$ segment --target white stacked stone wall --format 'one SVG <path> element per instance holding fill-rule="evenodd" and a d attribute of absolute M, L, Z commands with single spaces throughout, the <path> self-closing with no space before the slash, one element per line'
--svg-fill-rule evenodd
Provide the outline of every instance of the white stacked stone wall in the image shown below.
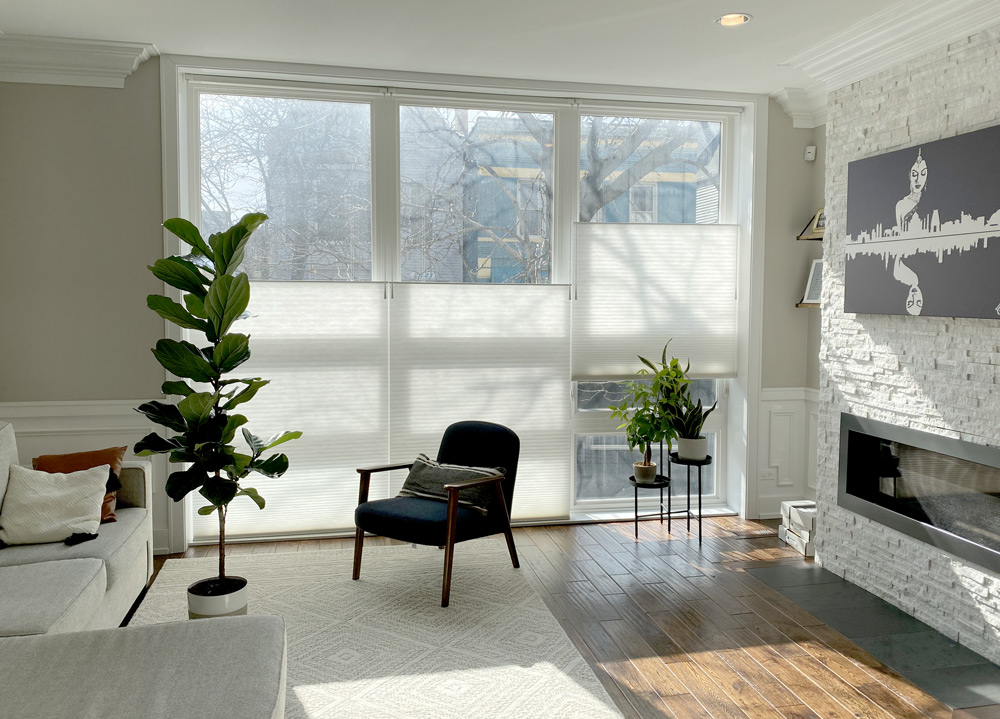
<path fill-rule="evenodd" d="M 826 185 L 827 228 L 824 243 L 824 258 L 817 494 L 820 513 L 816 554 L 826 568 L 874 593 L 991 660 L 1000 662 L 1000 576 L 837 506 L 841 411 L 981 444 L 1000 445 L 1000 320 L 845 314 L 842 310 L 848 162 L 1000 124 L 1000 26 L 904 63 L 830 94 L 827 130 Z M 1000 302 L 1000 276 L 996 291 Z"/>

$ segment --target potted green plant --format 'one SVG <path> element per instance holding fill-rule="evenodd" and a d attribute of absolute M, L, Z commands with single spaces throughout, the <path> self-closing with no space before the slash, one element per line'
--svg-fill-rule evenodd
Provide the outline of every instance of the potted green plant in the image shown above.
<path fill-rule="evenodd" d="M 706 418 L 717 408 L 717 401 L 709 409 L 704 409 L 701 399 L 694 401 L 690 395 L 690 387 L 685 385 L 678 410 L 672 413 L 671 424 L 676 432 L 678 447 L 677 452 L 679 458 L 691 460 L 704 460 L 707 456 L 707 438 L 701 434 Z"/>
<path fill-rule="evenodd" d="M 613 417 L 622 421 L 618 428 L 625 430 L 630 449 L 641 448 L 643 452 L 643 461 L 634 463 L 634 474 L 636 481 L 645 483 L 654 482 L 656 477 L 656 464 L 651 460 L 652 444 L 664 441 L 669 445 L 676 434 L 671 419 L 679 407 L 684 387 L 689 381 L 686 376 L 686 369 L 682 368 L 676 358 L 667 361 L 668 340 L 664 347 L 659 364 L 639 355 L 638 358 L 645 366 L 636 372 L 640 379 L 634 380 L 627 385 L 631 395 L 625 398 L 620 405 L 611 407 Z"/>
<path fill-rule="evenodd" d="M 228 374 L 250 359 L 249 336 L 231 331 L 232 324 L 244 315 L 250 299 L 250 284 L 246 273 L 237 273 L 251 234 L 268 218 L 264 214 L 247 214 L 228 230 L 210 236 L 207 243 L 193 224 L 179 217 L 165 221 L 163 226 L 193 248 L 190 254 L 157 260 L 149 269 L 158 279 L 182 291 L 183 306 L 164 295 L 148 295 L 146 305 L 160 316 L 185 329 L 203 334 L 207 344 L 200 347 L 190 342 L 161 338 L 152 351 L 160 365 L 180 379 L 164 382 L 162 393 L 181 397 L 175 404 L 151 400 L 136 410 L 171 432 L 166 437 L 151 432 L 134 446 L 136 455 L 168 454 L 170 462 L 186 465 L 170 474 L 165 485 L 168 496 L 177 502 L 196 490 L 209 503 L 198 510 L 200 515 L 218 514 L 219 525 L 219 576 L 198 581 L 188 588 L 189 617 L 247 613 L 247 579 L 226 574 L 225 559 L 226 517 L 231 500 L 246 495 L 262 510 L 266 504 L 255 488 L 241 485 L 250 472 L 278 478 L 288 470 L 288 458 L 282 453 L 263 455 L 278 445 L 301 436 L 301 432 L 283 432 L 263 441 L 243 427 L 248 419 L 232 411 L 253 398 L 270 381 L 259 378 L 227 378 Z M 239 428 L 248 448 L 242 451 L 232 443 Z"/>

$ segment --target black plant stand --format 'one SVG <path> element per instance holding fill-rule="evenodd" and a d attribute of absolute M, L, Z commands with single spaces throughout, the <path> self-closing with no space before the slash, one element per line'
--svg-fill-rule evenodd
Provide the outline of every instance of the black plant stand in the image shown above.
<path fill-rule="evenodd" d="M 702 540 L 702 467 L 712 464 L 712 456 L 708 454 L 704 460 L 681 459 L 675 451 L 669 454 L 670 462 L 687 467 L 687 479 L 688 489 L 687 508 L 683 510 L 676 510 L 678 514 L 682 513 L 686 516 L 688 533 L 690 532 L 691 518 L 695 518 L 698 524 L 698 534 L 699 544 Z M 698 512 L 695 516 L 691 510 L 691 467 L 697 467 L 698 485 Z M 669 480 L 669 464 L 668 466 L 668 484 Z M 668 520 L 668 534 L 669 532 L 669 518 Z"/>
<path fill-rule="evenodd" d="M 663 475 L 657 474 L 654 482 L 638 482 L 633 475 L 629 477 L 629 482 L 634 486 L 635 500 L 635 516 L 634 523 L 636 540 L 638 540 L 638 525 L 639 519 L 659 516 L 660 522 L 662 525 L 664 516 L 668 517 L 668 534 L 669 532 L 669 524 L 670 510 L 664 513 L 663 494 L 663 489 L 668 487 L 667 499 L 669 507 L 670 499 L 670 478 Z M 640 487 L 645 488 L 659 489 L 660 494 L 659 505 L 659 512 L 648 513 L 640 515 L 638 511 L 638 491 Z"/>

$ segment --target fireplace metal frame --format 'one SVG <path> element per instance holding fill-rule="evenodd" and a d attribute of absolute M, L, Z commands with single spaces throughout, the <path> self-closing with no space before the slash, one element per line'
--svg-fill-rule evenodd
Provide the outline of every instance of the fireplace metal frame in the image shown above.
<path fill-rule="evenodd" d="M 1000 573 L 1000 553 L 950 532 L 934 527 L 858 497 L 846 492 L 847 476 L 848 431 L 855 431 L 1000 469 L 1000 448 L 970 443 L 951 438 L 842 413 L 838 479 L 838 505 L 991 571 Z"/>

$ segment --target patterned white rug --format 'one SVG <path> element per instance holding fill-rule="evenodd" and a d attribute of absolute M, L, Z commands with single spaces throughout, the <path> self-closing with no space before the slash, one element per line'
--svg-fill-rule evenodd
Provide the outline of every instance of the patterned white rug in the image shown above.
<path fill-rule="evenodd" d="M 511 718 L 596 719 L 621 716 L 591 670 L 529 582 L 530 568 L 512 569 L 502 537 L 462 543 L 456 549 L 450 607 L 440 608 L 443 552 L 435 548 L 403 546 L 366 548 L 360 581 L 351 581 L 352 551 L 342 550 L 235 556 L 227 558 L 227 571 L 250 580 L 250 613 L 279 614 L 285 617 L 288 636 L 288 682 L 286 717 L 310 719 L 333 717 L 376 719 L 420 718 L 435 719 Z M 168 559 L 130 624 L 136 625 L 186 619 L 186 586 L 217 571 L 217 559 Z"/>

